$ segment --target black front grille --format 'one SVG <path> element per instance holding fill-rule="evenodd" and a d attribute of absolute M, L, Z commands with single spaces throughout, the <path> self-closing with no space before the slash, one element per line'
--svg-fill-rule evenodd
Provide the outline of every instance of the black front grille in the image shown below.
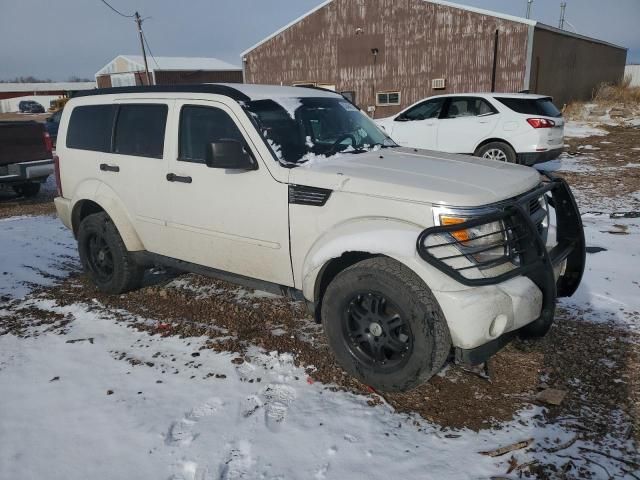
<path fill-rule="evenodd" d="M 293 204 L 313 206 L 324 206 L 331 195 L 332 191 L 328 189 L 298 185 L 289 185 L 289 203 Z"/>
<path fill-rule="evenodd" d="M 421 258 L 449 275 L 463 284 L 476 286 L 495 283 L 529 271 L 539 265 L 546 252 L 546 240 L 547 228 L 545 222 L 548 214 L 544 197 L 554 185 L 543 185 L 537 189 L 507 202 L 496 205 L 496 212 L 456 225 L 433 227 L 423 231 L 418 240 L 418 251 Z M 474 240 L 459 241 L 454 234 L 461 231 L 497 222 L 502 226 L 498 231 L 474 238 L 481 241 L 474 247 Z M 494 255 L 482 255 L 489 260 L 478 261 L 477 253 L 490 252 Z M 475 278 L 474 269 L 482 269 L 484 278 Z M 505 273 L 504 269 L 489 270 L 506 264 L 512 265 Z M 464 257 L 472 259 L 472 265 L 460 260 Z M 452 246 L 457 248 L 458 252 L 450 251 Z"/>

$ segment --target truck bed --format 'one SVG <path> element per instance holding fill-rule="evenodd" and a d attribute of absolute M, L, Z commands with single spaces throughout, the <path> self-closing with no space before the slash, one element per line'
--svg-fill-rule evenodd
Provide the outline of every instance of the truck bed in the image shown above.
<path fill-rule="evenodd" d="M 44 139 L 45 129 L 43 124 L 33 121 L 21 121 L 17 122 L 12 121 L 8 122 L 0 122 L 0 166 L 4 166 L 16 163 L 50 159 L 52 154 L 47 150 Z"/>

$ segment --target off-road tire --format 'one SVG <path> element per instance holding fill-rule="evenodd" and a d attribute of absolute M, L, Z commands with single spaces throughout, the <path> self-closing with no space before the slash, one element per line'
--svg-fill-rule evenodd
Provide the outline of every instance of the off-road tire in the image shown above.
<path fill-rule="evenodd" d="M 13 187 L 16 194 L 22 197 L 30 198 L 36 196 L 39 192 L 41 188 L 41 184 L 34 182 L 30 182 L 28 183 L 18 184 Z"/>
<path fill-rule="evenodd" d="M 78 248 L 81 261 L 85 271 L 100 291 L 110 294 L 120 294 L 140 287 L 145 269 L 134 261 L 127 249 L 115 225 L 106 213 L 101 212 L 89 215 L 81 221 L 78 232 Z M 90 239 L 98 238 L 104 241 L 105 247 L 109 251 L 112 261 L 112 274 L 106 278 L 98 273 L 92 259 L 92 254 L 89 245 Z"/>
<path fill-rule="evenodd" d="M 406 391 L 424 383 L 440 370 L 446 361 L 451 349 L 451 338 L 445 318 L 437 301 L 430 290 L 416 274 L 406 267 L 393 259 L 378 257 L 359 262 L 339 273 L 328 286 L 322 301 L 322 321 L 326 336 L 338 363 L 350 374 L 365 384 L 379 391 Z M 347 322 L 349 303 L 353 296 L 362 291 L 368 291 L 385 296 L 402 310 L 406 322 L 410 326 L 412 347 L 406 355 L 405 363 L 390 371 L 364 363 L 354 353 L 353 346 L 344 331 L 344 322 Z"/>
<path fill-rule="evenodd" d="M 480 157 L 484 157 L 486 153 L 493 150 L 502 152 L 504 155 L 504 160 L 500 160 L 509 163 L 517 163 L 517 157 L 516 153 L 511 146 L 503 142 L 491 142 L 481 147 L 475 152 L 475 156 Z"/>

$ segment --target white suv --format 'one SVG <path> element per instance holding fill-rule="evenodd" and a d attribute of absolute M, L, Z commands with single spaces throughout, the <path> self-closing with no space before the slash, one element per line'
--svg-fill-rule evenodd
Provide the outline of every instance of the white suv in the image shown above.
<path fill-rule="evenodd" d="M 573 294 L 581 280 L 585 257 L 584 238 L 579 214 L 568 186 L 561 180 L 543 179 L 533 168 L 398 147 L 369 118 L 338 94 L 306 88 L 245 85 L 187 85 L 168 87 L 127 87 L 95 91 L 69 101 L 62 116 L 56 161 L 59 195 L 55 200 L 58 216 L 77 236 L 80 258 L 89 276 L 101 291 L 118 294 L 140 286 L 145 268 L 160 264 L 221 278 L 305 301 L 322 324 L 340 365 L 363 382 L 381 390 L 406 390 L 428 379 L 442 367 L 452 351 L 461 362 L 480 364 L 518 333 L 528 336 L 544 335 L 552 323 L 556 298 Z"/>
<path fill-rule="evenodd" d="M 415 104 L 395 116 L 375 120 L 399 145 L 444 152 L 468 154 L 501 161 L 531 165 L 557 158 L 564 148 L 564 121 L 561 113 L 555 106 L 550 97 L 528 94 L 485 93 L 481 94 L 456 94 L 430 97 Z"/>

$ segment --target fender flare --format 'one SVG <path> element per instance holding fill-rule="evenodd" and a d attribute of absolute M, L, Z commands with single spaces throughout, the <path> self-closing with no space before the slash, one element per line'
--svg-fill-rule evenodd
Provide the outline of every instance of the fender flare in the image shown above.
<path fill-rule="evenodd" d="M 96 179 L 92 179 L 83 182 L 77 187 L 73 197 L 71 211 L 75 212 L 76 208 L 85 200 L 93 202 L 100 206 L 110 217 L 119 233 L 128 251 L 137 251 L 146 250 L 134 227 L 131 219 L 124 204 L 112 188 Z M 71 217 L 75 219 L 73 212 Z"/>
<path fill-rule="evenodd" d="M 425 262 L 417 255 L 416 240 L 425 227 L 408 222 L 382 217 L 371 217 L 352 220 L 337 225 L 328 232 L 317 239 L 307 254 L 302 265 L 300 278 L 303 294 L 306 299 L 315 302 L 319 300 L 316 296 L 318 282 L 325 267 L 331 260 L 338 258 L 347 253 L 364 253 L 376 256 L 384 256 L 394 259 L 416 273 L 432 290 L 451 291 L 462 290 L 463 286 Z"/>

